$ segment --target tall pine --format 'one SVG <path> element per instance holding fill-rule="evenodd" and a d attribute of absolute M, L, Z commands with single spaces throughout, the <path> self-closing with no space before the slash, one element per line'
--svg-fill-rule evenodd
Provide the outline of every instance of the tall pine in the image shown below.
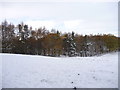
<path fill-rule="evenodd" d="M 72 32 L 72 35 L 69 35 L 67 43 L 68 43 L 68 56 L 71 57 L 76 56 L 76 44 L 74 38 L 74 32 Z"/>

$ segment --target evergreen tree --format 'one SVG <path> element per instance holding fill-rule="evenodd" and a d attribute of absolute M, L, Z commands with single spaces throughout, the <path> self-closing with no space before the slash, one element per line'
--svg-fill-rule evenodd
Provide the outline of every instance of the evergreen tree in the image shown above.
<path fill-rule="evenodd" d="M 68 56 L 72 57 L 75 56 L 76 56 L 76 44 L 74 38 L 74 32 L 72 32 L 72 35 L 69 35 L 67 40 L 68 46 Z"/>
<path fill-rule="evenodd" d="M 71 36 L 68 40 L 69 45 L 68 56 L 72 57 L 76 55 L 76 45 L 72 37 Z"/>

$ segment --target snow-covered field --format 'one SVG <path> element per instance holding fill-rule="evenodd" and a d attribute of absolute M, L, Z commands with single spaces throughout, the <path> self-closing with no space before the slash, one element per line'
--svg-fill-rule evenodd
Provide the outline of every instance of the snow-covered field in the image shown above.
<path fill-rule="evenodd" d="M 59 58 L 54 57 L 36 56 L 28 55 L 24 55 L 6 54 L 1 54 L 2 56 L 2 87 L 5 88 L 74 88 L 72 87 L 81 88 L 117 88 L 118 86 L 118 53 L 116 52 L 117 53 L 112 53 L 97 57 L 57 57 Z"/>
<path fill-rule="evenodd" d="M 2 56 L 0 54 L 0 89 L 2 89 Z"/>

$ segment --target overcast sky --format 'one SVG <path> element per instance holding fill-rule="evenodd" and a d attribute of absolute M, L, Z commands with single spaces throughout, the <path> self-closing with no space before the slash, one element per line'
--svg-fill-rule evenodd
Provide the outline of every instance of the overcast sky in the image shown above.
<path fill-rule="evenodd" d="M 118 2 L 103 2 L 103 0 L 102 1 L 102 2 L 61 2 L 34 2 L 15 2 L 14 1 L 12 2 L 0 2 L 0 11 L 2 11 L 2 14 L 0 14 L 0 20 L 1 22 L 6 19 L 10 22 L 13 22 L 13 24 L 17 24 L 22 22 L 22 21 L 26 24 L 33 27 L 34 28 L 32 29 L 37 28 L 44 26 L 48 29 L 50 30 L 53 28 L 57 29 L 63 32 L 69 32 L 73 31 L 80 34 L 97 34 L 99 33 L 104 34 L 102 33 L 106 34 L 110 33 L 116 35 L 117 37 L 118 33 Z M 90 1 L 92 0 L 87 0 Z M 101 0 L 97 0 L 99 1 Z M 113 0 L 110 0 L 111 1 Z"/>

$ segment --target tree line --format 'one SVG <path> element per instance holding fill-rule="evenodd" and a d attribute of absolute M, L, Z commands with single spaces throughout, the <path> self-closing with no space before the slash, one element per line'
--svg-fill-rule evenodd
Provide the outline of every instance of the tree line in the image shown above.
<path fill-rule="evenodd" d="M 120 38 L 115 36 L 111 34 L 99 34 L 95 35 L 89 34 L 91 35 L 85 35 L 75 34 L 74 32 L 64 33 L 60 32 L 57 30 L 53 29 L 50 31 L 48 30 L 44 27 L 39 28 L 35 30 L 32 29 L 32 27 L 28 27 L 28 25 L 21 23 L 16 26 L 10 23 L 9 24 L 6 20 L 2 22 L 0 26 L 0 41 L 2 41 L 2 45 L 1 47 L 2 53 L 7 53 L 22 54 L 37 55 L 50 56 L 57 57 L 62 55 L 71 57 L 74 56 L 79 56 L 84 57 L 98 55 L 114 51 L 120 50 Z"/>

